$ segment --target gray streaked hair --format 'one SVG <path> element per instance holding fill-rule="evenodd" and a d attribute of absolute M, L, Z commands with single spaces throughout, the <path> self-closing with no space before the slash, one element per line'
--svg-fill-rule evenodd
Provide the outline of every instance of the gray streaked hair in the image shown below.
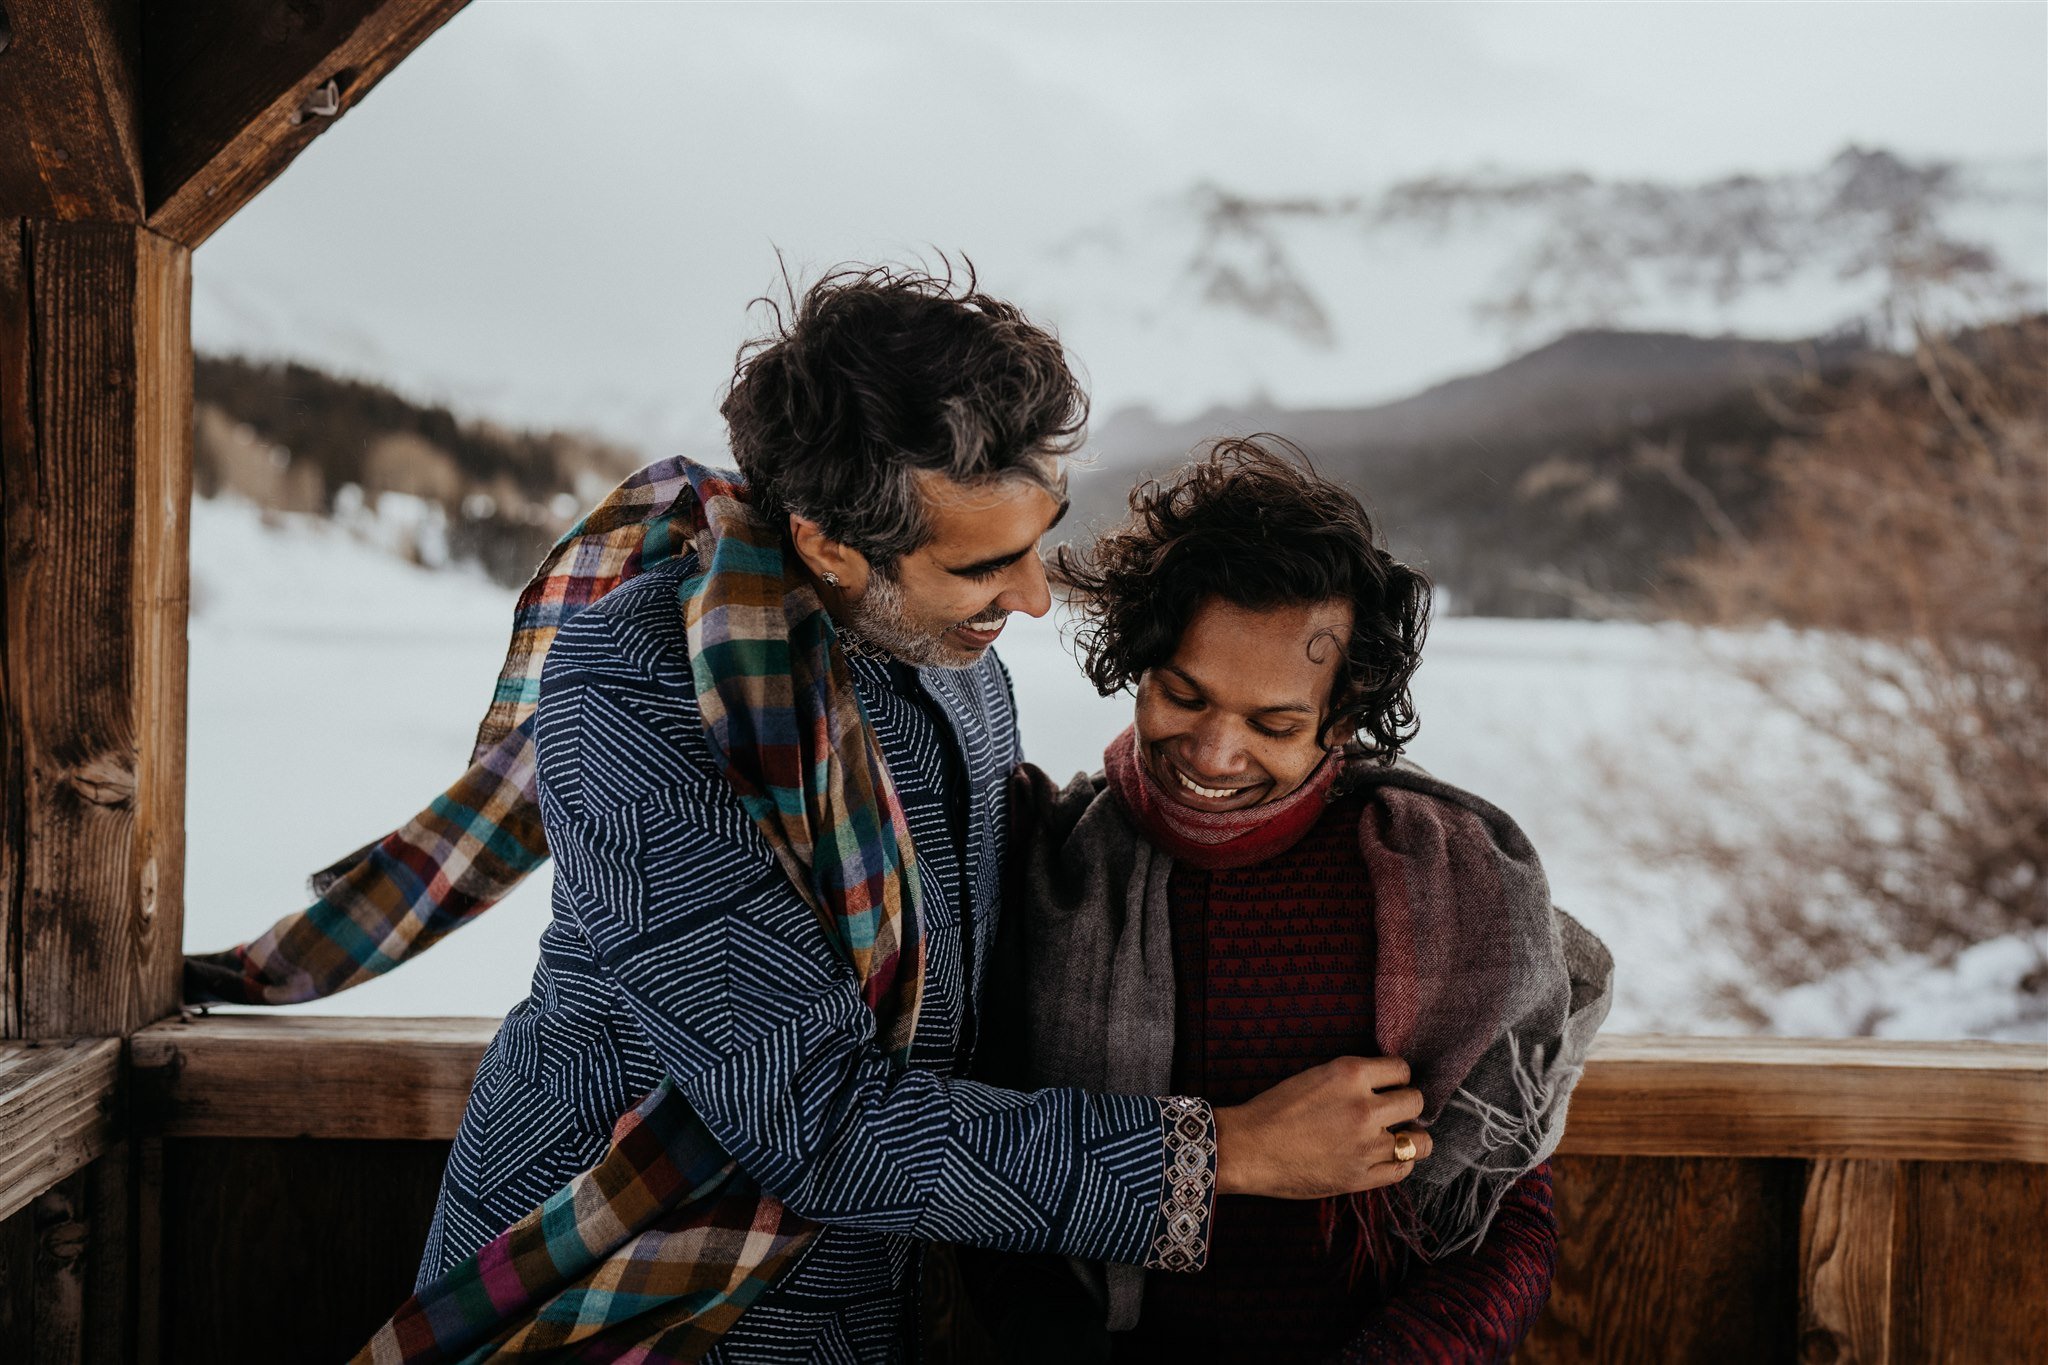
<path fill-rule="evenodd" d="M 939 468 L 905 462 L 883 472 L 856 493 L 852 502 L 818 508 L 790 505 L 787 509 L 817 524 L 831 538 L 858 549 L 878 571 L 888 572 L 902 556 L 915 552 L 932 538 L 931 504 L 922 475 L 935 474 L 970 488 L 1012 483 L 1040 488 L 1062 506 L 1067 501 L 1065 468 L 1059 455 L 1027 452 L 1014 462 L 991 469 L 985 460 L 967 459 Z"/>
<path fill-rule="evenodd" d="M 1079 448 L 1086 425 L 1088 401 L 1054 334 L 1028 321 L 1015 306 L 979 292 L 969 263 L 965 279 L 894 266 L 838 269 L 783 307 L 767 299 L 777 324 L 770 334 L 743 347 L 723 410 L 733 451 L 760 514 L 775 522 L 794 511 L 886 571 L 928 541 L 933 531 L 921 474 L 936 474 L 966 486 L 1021 480 L 1065 501 L 1061 458 Z"/>

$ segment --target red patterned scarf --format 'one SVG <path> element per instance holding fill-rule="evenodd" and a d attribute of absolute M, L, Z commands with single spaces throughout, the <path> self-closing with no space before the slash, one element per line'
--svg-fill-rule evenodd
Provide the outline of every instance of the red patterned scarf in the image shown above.
<path fill-rule="evenodd" d="M 1198 811 L 1179 802 L 1164 788 L 1142 756 L 1134 725 L 1112 740 L 1103 755 L 1109 784 L 1153 845 L 1176 860 L 1211 871 L 1251 866 L 1281 854 L 1301 839 L 1321 817 L 1342 770 L 1341 751 L 1330 751 L 1316 769 L 1293 791 L 1276 800 L 1229 812 Z"/>
<path fill-rule="evenodd" d="M 1332 751 L 1297 788 L 1277 800 L 1227 812 L 1203 812 L 1177 802 L 1144 760 L 1134 726 L 1110 742 L 1104 756 L 1107 781 L 1148 841 L 1177 861 L 1206 870 L 1231 870 L 1253 866 L 1285 854 L 1306 835 L 1326 811 L 1343 768 L 1340 751 Z M 1413 1224 L 1413 1210 L 1398 1195 L 1398 1186 L 1318 1202 L 1324 1245 L 1335 1247 L 1340 1230 L 1350 1230 L 1349 1275 L 1354 1286 L 1370 1268 L 1384 1290 L 1404 1263 L 1402 1239 L 1392 1229 Z"/>

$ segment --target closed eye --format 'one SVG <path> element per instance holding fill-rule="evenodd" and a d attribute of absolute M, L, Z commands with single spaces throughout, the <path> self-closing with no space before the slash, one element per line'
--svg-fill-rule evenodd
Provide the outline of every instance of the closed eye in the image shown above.
<path fill-rule="evenodd" d="M 1016 553 L 957 567 L 949 567 L 946 571 L 953 576 L 970 581 L 984 582 L 994 578 L 1018 562 L 1028 553 L 1028 549 Z"/>

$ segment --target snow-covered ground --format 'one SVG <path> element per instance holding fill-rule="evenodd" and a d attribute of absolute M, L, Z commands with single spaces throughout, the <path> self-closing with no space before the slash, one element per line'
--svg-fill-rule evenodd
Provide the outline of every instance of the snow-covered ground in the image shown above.
<path fill-rule="evenodd" d="M 199 501 L 194 505 L 186 944 L 197 951 L 230 946 L 305 902 L 304 876 L 407 818 L 460 771 L 506 644 L 512 595 L 471 570 L 417 568 L 394 557 L 369 535 L 310 518 L 271 518 L 238 503 Z M 1631 803 L 1685 788 L 1684 750 L 1650 741 L 1681 721 L 1699 733 L 1758 746 L 1758 781 L 1786 781 L 1806 759 L 1795 737 L 1756 728 L 1740 684 L 1710 665 L 1688 632 L 1647 625 L 1449 619 L 1436 624 L 1415 689 L 1424 727 L 1412 755 L 1441 776 L 1484 794 L 1520 819 L 1544 857 L 1556 898 L 1603 937 L 1617 956 L 1617 1003 L 1608 1027 L 1621 1031 L 1725 1031 L 1703 1003 L 1703 989 L 1740 963 L 1701 926 L 1722 889 L 1634 858 L 1623 835 Z M 2011 938 L 1978 946 L 1944 969 L 1911 960 L 1885 963 L 1786 993 L 1772 1011 L 1775 1032 L 2048 1039 L 2048 1006 L 2018 989 L 2048 947 Z M 546 870 L 475 923 L 387 977 L 302 1009 L 357 1014 L 500 1014 L 525 995 L 549 904 Z M 1103 744 L 1130 719 L 1128 698 L 1097 698 L 1063 648 L 1056 623 L 1017 619 L 998 648 L 1017 680 L 1027 753 L 1058 776 L 1098 765 Z M 1595 751 L 1627 757 L 1639 747 L 1655 771 L 1639 790 L 1605 787 Z M 1741 714 L 1746 723 L 1717 731 L 1715 718 Z"/>

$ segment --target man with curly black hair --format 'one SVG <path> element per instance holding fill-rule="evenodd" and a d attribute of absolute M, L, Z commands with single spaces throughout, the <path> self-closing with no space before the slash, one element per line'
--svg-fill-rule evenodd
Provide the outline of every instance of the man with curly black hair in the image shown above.
<path fill-rule="evenodd" d="M 1059 789 L 1029 766 L 1017 779 L 1014 877 L 990 1025 L 1014 1030 L 986 1063 L 1005 1084 L 1187 1093 L 1228 1105 L 1307 1067 L 1345 1057 L 1400 1058 L 1425 1101 L 1417 1122 L 1391 1132 L 1394 1160 L 1419 1163 L 1412 1179 L 1345 1196 L 1285 1199 L 1220 1180 L 1209 1265 L 1197 1275 L 1165 1276 L 1131 1265 L 1069 1267 L 966 1257 L 999 1339 L 1017 1360 L 1506 1360 L 1535 1320 L 1548 1289 L 1556 1245 L 1548 1169 L 1587 1047 L 1607 1008 L 1611 963 L 1600 943 L 1551 903 L 1535 851 L 1506 813 L 1400 760 L 1418 725 L 1410 691 L 1429 617 L 1429 582 L 1385 551 L 1365 507 L 1281 439 L 1223 440 L 1169 481 L 1133 491 L 1128 519 L 1083 550 L 1062 549 L 1054 567 L 1078 606 L 1083 667 L 1102 694 L 1135 690 L 1134 724 L 1107 745 L 1103 771 Z"/>

